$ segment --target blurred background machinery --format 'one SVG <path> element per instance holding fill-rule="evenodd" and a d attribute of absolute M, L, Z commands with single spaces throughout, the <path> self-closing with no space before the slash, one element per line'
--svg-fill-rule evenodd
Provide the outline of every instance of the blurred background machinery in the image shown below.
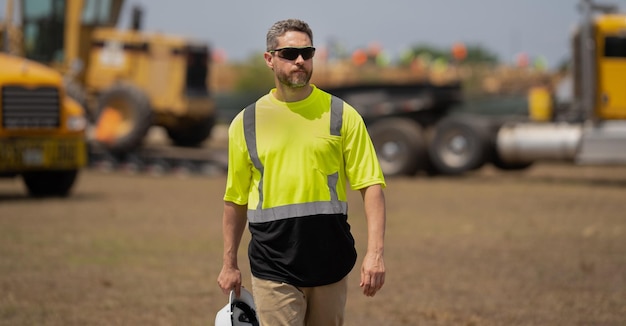
<path fill-rule="evenodd" d="M 6 16 L 3 25 L 3 49 L 10 53 L 50 66 L 63 74 L 68 94 L 84 106 L 93 125 L 89 136 L 95 147 L 115 155 L 123 155 L 139 149 L 150 127 L 159 126 L 164 128 L 173 144 L 179 146 L 197 146 L 208 138 L 215 123 L 216 111 L 207 83 L 209 71 L 210 53 L 208 44 L 183 37 L 142 31 L 142 11 L 140 7 L 132 8 L 131 26 L 127 30 L 116 27 L 124 4 L 124 0 L 7 0 Z"/>

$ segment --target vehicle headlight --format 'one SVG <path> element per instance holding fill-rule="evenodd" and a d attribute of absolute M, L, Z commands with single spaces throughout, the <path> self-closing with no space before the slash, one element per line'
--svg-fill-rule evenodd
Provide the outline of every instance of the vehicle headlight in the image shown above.
<path fill-rule="evenodd" d="M 72 131 L 78 131 L 85 130 L 85 129 L 87 125 L 87 119 L 83 116 L 69 116 L 67 119 L 66 124 L 67 128 Z"/>

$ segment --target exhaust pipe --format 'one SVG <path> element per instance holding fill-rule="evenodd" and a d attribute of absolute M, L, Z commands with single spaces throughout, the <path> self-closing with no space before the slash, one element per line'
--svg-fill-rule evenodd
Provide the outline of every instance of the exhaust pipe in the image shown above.
<path fill-rule="evenodd" d="M 143 10 L 139 5 L 135 5 L 132 10 L 131 26 L 131 30 L 138 31 L 142 30 L 143 26 Z"/>

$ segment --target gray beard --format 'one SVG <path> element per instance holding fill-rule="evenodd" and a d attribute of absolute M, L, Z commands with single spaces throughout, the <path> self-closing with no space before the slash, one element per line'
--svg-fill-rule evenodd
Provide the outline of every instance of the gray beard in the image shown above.
<path fill-rule="evenodd" d="M 302 79 L 299 75 L 295 76 L 291 76 L 283 74 L 279 74 L 278 77 L 279 82 L 284 85 L 291 88 L 301 88 L 307 86 L 310 80 L 312 73 L 313 72 L 308 72 Z"/>

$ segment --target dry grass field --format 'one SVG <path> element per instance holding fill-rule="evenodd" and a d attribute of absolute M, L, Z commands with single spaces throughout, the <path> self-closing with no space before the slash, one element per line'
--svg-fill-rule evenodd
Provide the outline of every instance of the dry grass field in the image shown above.
<path fill-rule="evenodd" d="M 541 164 L 521 173 L 503 173 L 487 167 L 460 178 L 396 178 L 388 180 L 386 195 L 388 206 L 386 265 L 388 272 L 386 285 L 375 298 L 364 297 L 359 291 L 358 264 L 351 274 L 346 325 L 626 325 L 626 167 L 580 167 L 569 165 Z M 215 282 L 221 266 L 221 200 L 225 180 L 224 176 L 159 177 L 85 170 L 70 198 L 28 199 L 20 180 L 0 180 L 0 325 L 212 325 L 215 314 L 227 301 Z M 365 244 L 366 226 L 358 192 L 350 192 L 350 220 L 361 258 Z M 240 264 L 244 270 L 244 286 L 250 284 L 244 246 L 240 251 Z"/>

